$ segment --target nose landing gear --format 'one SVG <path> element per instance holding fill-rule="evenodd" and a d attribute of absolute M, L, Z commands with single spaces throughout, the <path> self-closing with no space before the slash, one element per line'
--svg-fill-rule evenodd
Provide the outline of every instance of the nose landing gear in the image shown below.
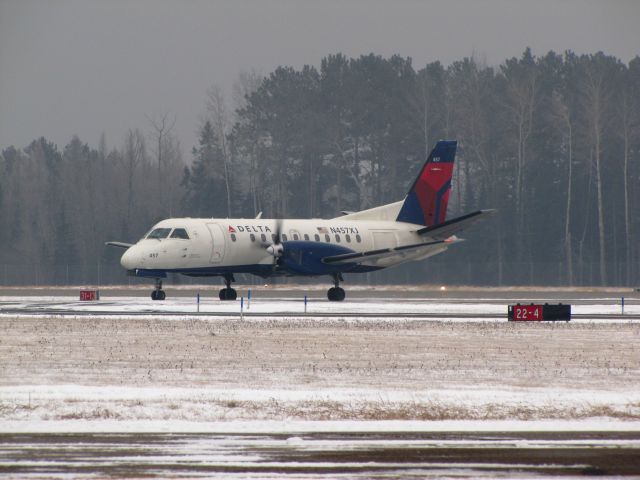
<path fill-rule="evenodd" d="M 219 291 L 219 299 L 224 301 L 225 300 L 237 300 L 237 294 L 236 290 L 231 287 L 231 282 L 235 280 L 233 275 L 225 275 L 224 277 L 226 288 L 224 288 Z"/>
<path fill-rule="evenodd" d="M 334 282 L 334 286 L 328 290 L 327 295 L 329 301 L 340 301 L 344 300 L 346 295 L 344 289 L 339 287 L 339 282 L 344 280 L 341 274 L 342 273 L 338 273 L 333 275 Z"/>
<path fill-rule="evenodd" d="M 151 294 L 152 301 L 153 300 L 165 300 L 166 296 L 165 292 L 162 289 L 162 281 L 160 278 L 156 278 L 155 281 L 154 289 Z"/>

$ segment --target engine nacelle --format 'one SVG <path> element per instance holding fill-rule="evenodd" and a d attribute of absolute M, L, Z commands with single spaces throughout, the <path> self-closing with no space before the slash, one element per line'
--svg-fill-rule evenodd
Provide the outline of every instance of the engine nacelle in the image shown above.
<path fill-rule="evenodd" d="M 335 273 L 346 270 L 345 265 L 330 265 L 322 263 L 322 259 L 326 257 L 354 252 L 353 250 L 339 245 L 318 242 L 300 241 L 290 241 L 282 243 L 283 251 L 278 263 L 281 267 L 290 272 L 300 275 L 323 275 Z"/>

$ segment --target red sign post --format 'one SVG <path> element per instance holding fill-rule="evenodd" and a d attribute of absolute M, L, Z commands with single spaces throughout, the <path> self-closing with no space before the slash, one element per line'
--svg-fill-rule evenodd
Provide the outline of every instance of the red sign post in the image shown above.
<path fill-rule="evenodd" d="M 94 301 L 99 300 L 99 292 L 96 290 L 81 290 L 80 293 L 80 301 Z"/>
<path fill-rule="evenodd" d="M 543 320 L 543 305 L 514 305 L 513 308 L 513 321 L 532 321 Z"/>
<path fill-rule="evenodd" d="M 571 305 L 565 304 L 535 304 L 523 305 L 519 304 L 508 306 L 508 317 L 509 321 L 570 321 L 571 317 Z"/>

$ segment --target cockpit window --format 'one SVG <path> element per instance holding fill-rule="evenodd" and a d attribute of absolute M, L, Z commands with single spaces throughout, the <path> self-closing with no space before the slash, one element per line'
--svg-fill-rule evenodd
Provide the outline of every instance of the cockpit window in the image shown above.
<path fill-rule="evenodd" d="M 187 239 L 189 239 L 187 232 L 184 228 L 175 228 L 171 234 L 170 238 Z"/>
<path fill-rule="evenodd" d="M 151 232 L 147 237 L 147 239 L 162 239 L 166 238 L 169 234 L 171 230 L 171 228 L 158 228 L 151 231 Z"/>

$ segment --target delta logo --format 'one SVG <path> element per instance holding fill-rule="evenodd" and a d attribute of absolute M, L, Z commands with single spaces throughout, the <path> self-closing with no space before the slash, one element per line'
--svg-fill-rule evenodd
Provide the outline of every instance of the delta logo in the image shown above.
<path fill-rule="evenodd" d="M 271 227 L 264 225 L 238 225 L 234 226 L 228 225 L 228 233 L 245 232 L 264 233 L 268 233 L 272 232 Z"/>

